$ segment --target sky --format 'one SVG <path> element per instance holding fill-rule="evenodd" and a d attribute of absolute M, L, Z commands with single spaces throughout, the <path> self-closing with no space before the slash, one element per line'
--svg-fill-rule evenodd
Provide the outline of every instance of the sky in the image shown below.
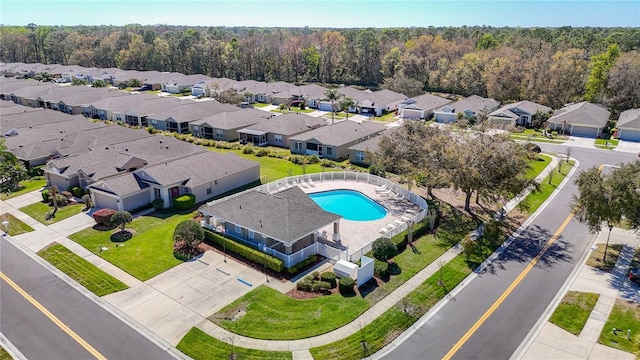
<path fill-rule="evenodd" d="M 490 1 L 470 0 L 409 0 L 390 1 L 376 0 L 283 0 L 278 1 L 236 0 L 113 0 L 109 1 L 97 0 L 0 0 L 0 25 L 25 25 L 32 23 L 39 25 L 93 25 L 160 24 L 198 26 L 311 27 L 332 28 L 458 26 L 486 25 L 496 27 L 557 27 L 561 26 L 618 27 L 640 27 L 640 0 L 612 0 L 608 1 L 586 0 L 541 1 L 535 0 L 494 0 Z"/>

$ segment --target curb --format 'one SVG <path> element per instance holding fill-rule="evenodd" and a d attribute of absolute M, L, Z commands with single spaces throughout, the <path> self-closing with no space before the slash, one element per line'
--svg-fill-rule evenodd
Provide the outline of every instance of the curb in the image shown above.
<path fill-rule="evenodd" d="M 0 334 L 0 344 L 5 351 L 15 360 L 27 360 L 27 358 L 8 340 L 1 332 Z"/>

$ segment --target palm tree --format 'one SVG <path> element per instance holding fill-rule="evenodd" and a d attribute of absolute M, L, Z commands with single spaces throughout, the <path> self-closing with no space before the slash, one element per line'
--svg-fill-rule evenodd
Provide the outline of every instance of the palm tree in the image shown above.
<path fill-rule="evenodd" d="M 343 96 L 342 94 L 337 91 L 337 89 L 328 89 L 324 91 L 324 94 L 327 99 L 331 101 L 332 109 L 331 108 L 332 112 L 331 111 L 332 117 L 332 125 L 334 122 L 334 118 L 335 102 Z"/>
<path fill-rule="evenodd" d="M 345 111 L 346 115 L 346 119 L 348 120 L 349 108 L 355 106 L 355 102 L 352 98 L 344 96 L 340 102 L 340 107 Z"/>

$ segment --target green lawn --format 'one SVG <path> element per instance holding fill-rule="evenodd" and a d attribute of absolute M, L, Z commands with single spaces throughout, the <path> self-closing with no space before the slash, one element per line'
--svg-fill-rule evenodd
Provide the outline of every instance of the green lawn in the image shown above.
<path fill-rule="evenodd" d="M 607 244 L 599 243 L 596 249 L 592 251 L 592 252 L 588 258 L 586 264 L 593 267 L 606 272 L 611 272 L 615 266 L 619 255 L 623 247 L 621 244 L 609 244 L 607 251 L 606 263 L 602 261 L 604 256 L 604 250 Z"/>
<path fill-rule="evenodd" d="M 347 324 L 363 312 L 368 309 L 369 305 L 365 299 L 358 297 L 347 297 L 337 294 L 305 300 L 294 299 L 266 286 L 260 286 L 221 310 L 209 319 L 232 332 L 254 338 L 264 339 L 285 340 L 305 338 L 325 333 Z M 224 320 L 236 314 L 241 309 L 245 310 L 247 314 L 236 321 Z"/>
<path fill-rule="evenodd" d="M 533 129 L 526 129 L 520 133 L 513 133 L 509 136 L 513 139 L 520 140 L 541 142 L 552 143 L 564 143 L 567 139 L 566 137 L 557 135 L 550 138 L 543 136 L 543 132 Z"/>
<path fill-rule="evenodd" d="M 625 351 L 636 355 L 636 358 L 640 358 L 640 306 L 637 304 L 628 303 L 622 300 L 618 299 L 600 335 L 599 343 Z M 631 330 L 630 341 L 627 337 L 627 329 Z M 620 330 L 613 334 L 613 327 Z"/>
<path fill-rule="evenodd" d="M 529 215 L 533 214 L 555 190 L 557 187 L 564 179 L 574 165 L 574 161 L 560 161 L 559 166 L 560 171 L 555 170 L 551 179 L 551 183 L 549 183 L 549 175 L 540 183 L 540 191 L 530 193 L 521 203 L 521 205 Z"/>
<path fill-rule="evenodd" d="M 400 301 L 397 305 L 388 310 L 359 331 L 348 337 L 326 345 L 310 349 L 312 356 L 317 359 L 361 359 L 370 355 L 379 350 L 399 335 L 417 320 L 459 283 L 472 271 L 466 264 L 462 256 L 458 256 L 446 264 L 437 272 Z M 440 280 L 444 286 L 439 285 Z"/>
<path fill-rule="evenodd" d="M 38 255 L 98 296 L 102 296 L 127 289 L 128 286 L 100 269 L 91 263 L 59 244 L 55 243 L 38 252 Z"/>
<path fill-rule="evenodd" d="M 258 108 L 261 108 L 266 107 L 272 104 L 262 103 L 255 103 L 251 105 Z"/>
<path fill-rule="evenodd" d="M 538 158 L 530 161 L 531 168 L 527 171 L 526 178 L 534 178 L 543 171 L 546 167 L 551 161 L 551 157 L 543 154 L 538 154 Z"/>
<path fill-rule="evenodd" d="M 46 214 L 49 212 L 53 212 L 53 207 L 46 203 L 42 202 L 38 202 L 19 209 L 34 219 L 45 225 L 49 225 L 57 222 L 80 213 L 85 206 L 82 204 L 69 204 L 64 206 L 60 206 L 53 219 L 46 220 Z"/>
<path fill-rule="evenodd" d="M 218 340 L 208 335 L 199 329 L 194 327 L 183 337 L 176 348 L 188 356 L 196 360 L 223 359 L 252 360 L 272 359 L 277 360 L 285 360 L 292 359 L 292 353 L 288 351 L 270 351 L 250 349 L 238 347 Z"/>
<path fill-rule="evenodd" d="M 573 291 L 569 291 L 555 310 L 549 321 L 563 329 L 575 335 L 579 335 L 583 328 L 597 302 L 600 294 L 592 293 L 588 293 Z"/>
<path fill-rule="evenodd" d="M 377 116 L 371 118 L 372 121 L 393 122 L 394 122 L 398 120 L 397 115 L 393 112 L 392 112 L 379 117 Z"/>
<path fill-rule="evenodd" d="M 126 227 L 133 229 L 133 237 L 118 247 L 110 239 L 111 231 L 100 231 L 90 228 L 81 231 L 70 236 L 69 238 L 140 280 L 145 281 L 181 263 L 173 254 L 173 234 L 175 227 L 179 222 L 192 218 L 195 213 L 167 214 L 157 213 L 137 218 Z M 109 248 L 104 251 L 100 251 L 100 246 Z"/>
<path fill-rule="evenodd" d="M 42 179 L 38 179 L 34 180 L 25 180 L 21 181 L 19 185 L 20 189 L 16 191 L 13 191 L 9 196 L 5 193 L 0 193 L 0 200 L 5 200 L 27 193 L 36 190 L 42 189 L 46 184 L 46 180 Z"/>
<path fill-rule="evenodd" d="M 608 139 L 610 140 L 604 139 L 596 139 L 594 143 L 594 146 L 601 149 L 608 149 L 612 150 L 616 148 L 619 144 L 619 140 L 615 139 Z"/>
<path fill-rule="evenodd" d="M 0 347 L 0 360 L 10 360 L 14 359 L 12 357 L 4 348 Z"/>
<path fill-rule="evenodd" d="M 10 236 L 13 236 L 33 231 L 34 229 L 29 226 L 12 215 L 12 214 L 6 213 L 0 215 L 0 224 L 4 221 L 9 221 L 8 231 L 7 231 Z M 0 229 L 2 232 L 6 231 L 3 225 Z"/>

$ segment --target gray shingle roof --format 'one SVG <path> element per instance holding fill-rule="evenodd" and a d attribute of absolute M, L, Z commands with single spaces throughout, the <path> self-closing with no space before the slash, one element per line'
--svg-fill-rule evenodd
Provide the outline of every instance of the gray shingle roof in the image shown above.
<path fill-rule="evenodd" d="M 324 97 L 324 92 L 328 88 L 314 84 L 305 84 L 307 85 L 296 86 L 273 94 L 272 97 L 284 98 L 301 97 L 305 99 L 318 99 Z"/>
<path fill-rule="evenodd" d="M 392 134 L 403 127 L 398 126 L 398 127 L 389 128 L 381 133 L 377 136 L 359 143 L 349 147 L 348 150 L 364 151 L 368 151 L 373 153 L 378 150 L 378 146 L 380 142 L 384 136 L 392 136 Z"/>
<path fill-rule="evenodd" d="M 414 105 L 422 110 L 432 110 L 445 105 L 451 102 L 451 100 L 430 94 L 424 94 L 411 99 L 415 101 Z"/>
<path fill-rule="evenodd" d="M 522 111 L 532 115 L 539 111 L 543 113 L 549 113 L 552 109 L 546 106 L 529 101 L 525 100 L 522 101 L 506 105 L 494 111 L 489 114 L 490 116 L 499 117 L 505 117 L 513 119 L 519 118 L 518 114 Z"/>
<path fill-rule="evenodd" d="M 215 129 L 231 130 L 235 129 L 239 129 L 265 121 L 272 116 L 271 114 L 257 109 L 248 108 L 246 109 L 240 109 L 239 111 L 225 112 L 205 117 L 199 120 L 192 122 L 193 125 L 197 125 L 208 126 Z"/>
<path fill-rule="evenodd" d="M 620 114 L 619 119 L 616 126 L 619 128 L 630 129 L 635 129 L 640 130 L 640 109 L 631 109 L 624 111 Z"/>
<path fill-rule="evenodd" d="M 398 93 L 391 90 L 384 89 L 373 92 L 368 99 L 377 105 L 386 105 L 403 100 L 407 98 L 407 96 L 401 93 Z"/>
<path fill-rule="evenodd" d="M 573 125 L 593 127 L 604 127 L 607 123 L 611 113 L 606 109 L 598 105 L 587 102 L 579 102 L 581 103 L 569 104 L 556 111 L 554 115 L 547 122 L 560 125 L 564 123 Z"/>
<path fill-rule="evenodd" d="M 296 134 L 326 125 L 326 120 L 310 116 L 305 114 L 287 113 L 248 127 L 237 131 L 240 132 L 245 132 L 242 130 L 251 130 L 284 135 L 288 136 Z"/>
<path fill-rule="evenodd" d="M 273 195 L 251 190 L 204 205 L 199 209 L 202 213 L 216 217 L 285 243 L 292 243 L 340 219 L 338 215 L 324 211 L 317 205 L 301 190 L 297 186 Z"/>
<path fill-rule="evenodd" d="M 481 97 L 477 95 L 472 95 L 468 97 L 444 106 L 444 107 L 448 107 L 453 109 L 453 113 L 460 113 L 469 110 L 477 114 L 481 112 L 490 111 L 494 109 L 499 106 L 499 102 L 493 99 L 489 99 Z M 441 107 L 438 111 L 442 111 Z"/>
<path fill-rule="evenodd" d="M 148 118 L 150 119 L 163 120 L 172 119 L 177 122 L 189 122 L 202 119 L 211 115 L 242 110 L 241 108 L 228 104 L 224 104 L 212 101 L 208 101 L 196 102 L 191 101 L 187 102 L 183 102 L 178 106 L 176 106 L 157 112 Z"/>
<path fill-rule="evenodd" d="M 346 120 L 334 124 L 325 126 L 297 135 L 290 138 L 290 140 L 305 141 L 315 139 L 323 144 L 336 146 L 340 146 L 356 140 L 380 133 L 386 129 L 385 126 L 369 122 L 358 123 L 350 120 Z"/>

